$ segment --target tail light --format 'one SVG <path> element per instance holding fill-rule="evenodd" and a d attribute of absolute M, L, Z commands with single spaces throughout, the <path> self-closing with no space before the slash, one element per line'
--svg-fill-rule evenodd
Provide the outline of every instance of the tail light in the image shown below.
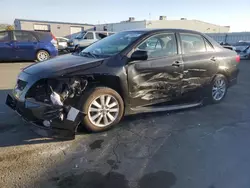
<path fill-rule="evenodd" d="M 51 33 L 52 38 L 51 43 L 56 47 L 54 48 L 58 49 L 58 42 L 55 36 Z"/>
<path fill-rule="evenodd" d="M 236 62 L 239 63 L 240 61 L 240 56 L 238 55 L 236 55 Z"/>
<path fill-rule="evenodd" d="M 51 33 L 52 38 L 55 40 L 56 40 L 56 37 Z"/>

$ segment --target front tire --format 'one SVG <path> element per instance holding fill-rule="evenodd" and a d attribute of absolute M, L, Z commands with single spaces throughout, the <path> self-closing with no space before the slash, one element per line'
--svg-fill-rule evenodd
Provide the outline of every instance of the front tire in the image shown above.
<path fill-rule="evenodd" d="M 119 123 L 124 113 L 124 103 L 120 95 L 114 90 L 110 88 L 104 87 L 97 87 L 92 90 L 86 94 L 83 98 L 84 103 L 83 106 L 83 111 L 85 115 L 82 121 L 82 123 L 89 131 L 96 132 L 104 131 L 109 129 L 118 123 Z"/>
<path fill-rule="evenodd" d="M 209 97 L 211 102 L 214 103 L 218 103 L 222 101 L 225 97 L 227 93 L 228 84 L 227 79 L 224 75 L 220 74 L 216 75 L 212 82 L 210 86 L 210 90 Z"/>
<path fill-rule="evenodd" d="M 39 62 L 47 60 L 50 58 L 50 55 L 47 51 L 43 50 L 39 50 L 37 53 L 36 58 L 37 56 L 37 59 Z"/>

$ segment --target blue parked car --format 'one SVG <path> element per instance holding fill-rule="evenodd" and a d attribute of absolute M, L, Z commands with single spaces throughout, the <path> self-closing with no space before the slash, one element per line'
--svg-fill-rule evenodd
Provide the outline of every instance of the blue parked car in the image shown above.
<path fill-rule="evenodd" d="M 16 30 L 12 31 L 0 31 L 0 61 L 27 60 L 33 60 L 44 61 L 52 57 L 54 57 L 58 55 L 58 46 L 56 38 L 49 32 L 26 31 L 20 30 Z"/>

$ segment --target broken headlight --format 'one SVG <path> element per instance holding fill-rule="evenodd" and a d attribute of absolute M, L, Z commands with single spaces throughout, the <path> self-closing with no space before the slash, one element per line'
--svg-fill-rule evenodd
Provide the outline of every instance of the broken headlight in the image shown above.
<path fill-rule="evenodd" d="M 22 80 L 18 79 L 17 82 L 16 87 L 15 85 L 15 89 L 17 89 L 21 91 L 26 87 L 27 84 L 28 83 Z"/>
<path fill-rule="evenodd" d="M 87 80 L 79 78 L 60 78 L 56 79 L 43 79 L 39 81 L 34 85 L 31 88 L 28 92 L 26 96 L 26 98 L 33 98 L 38 101 L 42 102 L 56 104 L 63 104 L 65 100 L 74 98 L 76 96 L 80 96 L 81 94 L 85 89 L 87 85 Z M 51 94 L 54 93 L 54 95 L 52 95 L 52 100 L 51 98 Z M 60 98 L 60 102 L 58 103 L 58 102 Z"/>

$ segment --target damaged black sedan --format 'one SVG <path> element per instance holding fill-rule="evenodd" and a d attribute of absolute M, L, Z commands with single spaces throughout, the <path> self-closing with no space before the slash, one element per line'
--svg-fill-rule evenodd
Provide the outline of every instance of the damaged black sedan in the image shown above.
<path fill-rule="evenodd" d="M 8 95 L 6 103 L 26 120 L 40 129 L 39 133 L 47 136 L 58 137 L 74 138 L 75 132 L 78 126 L 84 126 L 89 130 L 95 132 L 107 130 L 117 124 L 124 115 L 139 113 L 183 109 L 198 106 L 207 101 L 218 104 L 225 97 L 228 88 L 237 82 L 239 57 L 235 52 L 224 48 L 207 36 L 195 31 L 175 29 L 157 29 L 153 30 L 134 30 L 121 32 L 108 37 L 93 44 L 77 54 L 64 55 L 50 60 L 32 65 L 24 69 L 19 75 L 12 95 Z"/>

